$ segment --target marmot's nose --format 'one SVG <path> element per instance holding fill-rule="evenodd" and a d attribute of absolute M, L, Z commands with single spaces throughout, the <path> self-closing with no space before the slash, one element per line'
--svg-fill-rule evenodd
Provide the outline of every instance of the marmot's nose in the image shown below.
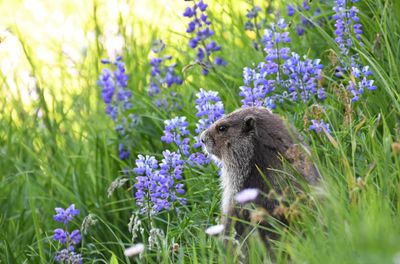
<path fill-rule="evenodd" d="M 203 131 L 200 136 L 200 139 L 203 144 L 205 144 L 205 139 L 206 135 L 205 137 L 206 131 Z"/>

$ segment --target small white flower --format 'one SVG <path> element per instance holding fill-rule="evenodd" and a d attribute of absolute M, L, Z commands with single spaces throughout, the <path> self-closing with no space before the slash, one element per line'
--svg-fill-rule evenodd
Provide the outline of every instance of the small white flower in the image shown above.
<path fill-rule="evenodd" d="M 224 225 L 220 224 L 219 225 L 215 225 L 210 227 L 205 230 L 206 234 L 211 235 L 209 236 L 220 234 L 224 229 L 225 228 Z"/>
<path fill-rule="evenodd" d="M 252 201 L 256 199 L 259 193 L 258 189 L 252 188 L 248 188 L 250 189 L 246 189 L 240 192 L 235 195 L 235 200 L 239 203 L 246 203 L 250 201 Z"/>
<path fill-rule="evenodd" d="M 144 244 L 140 243 L 139 244 L 133 245 L 133 246 L 129 248 L 124 251 L 124 255 L 129 257 L 137 255 L 143 252 L 144 250 Z"/>

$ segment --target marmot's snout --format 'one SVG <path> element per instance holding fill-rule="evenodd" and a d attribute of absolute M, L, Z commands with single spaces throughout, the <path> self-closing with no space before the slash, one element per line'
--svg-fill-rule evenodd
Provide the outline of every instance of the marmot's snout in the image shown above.
<path fill-rule="evenodd" d="M 201 143 L 202 142 L 205 146 L 206 142 L 206 136 L 207 138 L 206 132 L 208 131 L 203 131 L 200 136 Z"/>
<path fill-rule="evenodd" d="M 201 133 L 200 138 L 201 141 L 203 145 L 204 145 L 207 152 L 208 153 L 214 155 L 216 155 L 213 150 L 214 150 L 215 141 L 214 140 L 211 135 L 210 136 L 209 130 L 205 130 L 205 131 Z"/>

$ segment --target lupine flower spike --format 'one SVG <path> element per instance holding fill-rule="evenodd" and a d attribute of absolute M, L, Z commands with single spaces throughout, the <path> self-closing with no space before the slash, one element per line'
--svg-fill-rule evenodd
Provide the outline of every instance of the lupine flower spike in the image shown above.
<path fill-rule="evenodd" d="M 351 50 L 354 45 L 353 38 L 355 38 L 360 45 L 364 44 L 361 42 L 362 28 L 358 14 L 359 11 L 355 5 L 350 6 L 350 3 L 355 3 L 360 0 L 336 0 L 336 4 L 333 8 L 335 14 L 333 17 L 335 21 L 335 27 L 336 41 L 340 49 L 341 56 L 350 56 L 351 60 L 350 66 L 341 57 L 340 60 L 341 65 L 337 67 L 337 76 L 343 77 L 345 71 L 350 75 L 350 79 L 347 88 L 353 97 L 350 101 L 354 102 L 358 101 L 365 90 L 375 90 L 378 88 L 374 85 L 374 81 L 371 77 L 372 73 L 368 66 L 362 65 L 359 61 L 359 55 L 357 54 L 351 55 L 352 50 Z"/>
<path fill-rule="evenodd" d="M 73 219 L 73 218 L 79 214 L 79 210 L 75 209 L 75 205 L 73 204 L 65 209 L 59 207 L 55 208 L 56 213 L 57 214 L 53 216 L 54 220 L 63 224 L 65 228 L 58 228 L 54 230 L 54 234 L 53 238 L 66 248 L 61 250 L 56 253 L 56 261 L 60 263 L 79 264 L 83 263 L 83 259 L 81 255 L 75 251 L 75 246 L 79 244 L 81 240 L 81 236 L 78 229 L 74 230 L 70 233 L 68 231 L 68 225 Z"/>
<path fill-rule="evenodd" d="M 210 28 L 211 22 L 206 13 L 208 6 L 203 0 L 194 3 L 194 7 L 187 7 L 183 14 L 183 16 L 193 19 L 188 23 L 188 27 L 186 32 L 194 35 L 189 42 L 189 47 L 197 50 L 197 58 L 196 63 L 202 66 L 202 71 L 203 75 L 207 75 L 209 71 L 214 65 L 225 66 L 227 63 L 220 57 L 214 57 L 214 61 L 212 61 L 211 56 L 214 52 L 221 50 L 221 47 L 214 41 L 209 38 L 215 34 L 211 27 Z"/>
<path fill-rule="evenodd" d="M 276 103 L 283 103 L 285 99 L 294 102 L 301 100 L 305 103 L 315 96 L 319 99 L 324 100 L 326 96 L 324 88 L 318 86 L 318 82 L 322 77 L 322 65 L 319 60 L 311 60 L 306 57 L 301 58 L 298 54 L 292 52 L 288 46 L 291 41 L 288 31 L 286 31 L 287 25 L 282 18 L 275 24 L 271 24 L 270 28 L 266 29 L 263 40 L 266 54 L 265 62 L 259 63 L 257 67 L 253 69 L 246 67 L 243 70 L 243 74 L 244 86 L 240 87 L 240 96 L 243 97 L 242 102 L 244 107 L 253 106 L 264 106 L 270 109 L 276 108 Z"/>
<path fill-rule="evenodd" d="M 116 61 L 113 64 L 115 69 L 113 73 L 108 67 L 104 69 L 98 81 L 98 85 L 102 88 L 102 98 L 106 105 L 106 109 L 105 111 L 115 123 L 115 129 L 118 134 L 119 138 L 123 138 L 127 133 L 131 131 L 137 122 L 137 117 L 133 114 L 126 114 L 133 106 L 131 98 L 133 93 L 128 88 L 128 81 L 129 77 L 126 73 L 125 65 L 121 57 L 117 57 Z M 120 141 L 118 149 L 120 159 L 124 160 L 129 158 L 129 151 L 126 145 Z M 102 60 L 102 64 L 111 64 L 110 60 Z"/>
<path fill-rule="evenodd" d="M 150 214 L 155 214 L 163 210 L 172 210 L 174 202 L 178 202 L 181 204 L 186 204 L 186 199 L 177 196 L 185 193 L 183 184 L 178 182 L 182 179 L 183 166 L 184 162 L 181 158 L 180 154 L 166 150 L 163 153 L 163 159 L 160 164 L 154 156 L 145 156 L 139 155 L 136 161 L 136 167 L 132 170 L 137 174 L 135 187 L 136 191 L 135 195 L 136 203 L 141 209 L 141 213 L 150 212 Z"/>

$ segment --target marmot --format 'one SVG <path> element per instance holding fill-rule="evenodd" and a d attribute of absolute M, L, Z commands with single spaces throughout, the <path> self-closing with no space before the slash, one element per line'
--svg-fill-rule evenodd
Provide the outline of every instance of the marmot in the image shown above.
<path fill-rule="evenodd" d="M 278 173 L 283 169 L 285 160 L 304 178 L 305 182 L 312 185 L 317 184 L 320 176 L 316 168 L 309 158 L 307 148 L 293 128 L 288 127 L 282 119 L 265 108 L 261 107 L 249 107 L 236 110 L 217 121 L 201 134 L 201 140 L 209 154 L 221 161 L 223 165 L 221 178 L 222 196 L 222 206 L 223 223 L 228 230 L 232 217 L 249 218 L 248 213 L 246 217 L 235 205 L 234 196 L 239 192 L 248 188 L 256 188 L 260 191 L 267 194 L 273 189 L 278 193 L 282 191 L 282 182 L 287 181 L 296 186 L 300 186 L 297 179 L 289 174 Z M 270 215 L 278 204 L 276 200 L 269 199 L 259 195 L 253 203 L 265 209 Z M 244 230 L 245 226 L 237 221 L 235 228 L 236 233 L 240 236 Z M 273 235 L 260 231 L 264 241 L 268 244 L 268 239 L 265 235 L 273 239 Z M 266 183 L 265 177 L 270 182 Z"/>

